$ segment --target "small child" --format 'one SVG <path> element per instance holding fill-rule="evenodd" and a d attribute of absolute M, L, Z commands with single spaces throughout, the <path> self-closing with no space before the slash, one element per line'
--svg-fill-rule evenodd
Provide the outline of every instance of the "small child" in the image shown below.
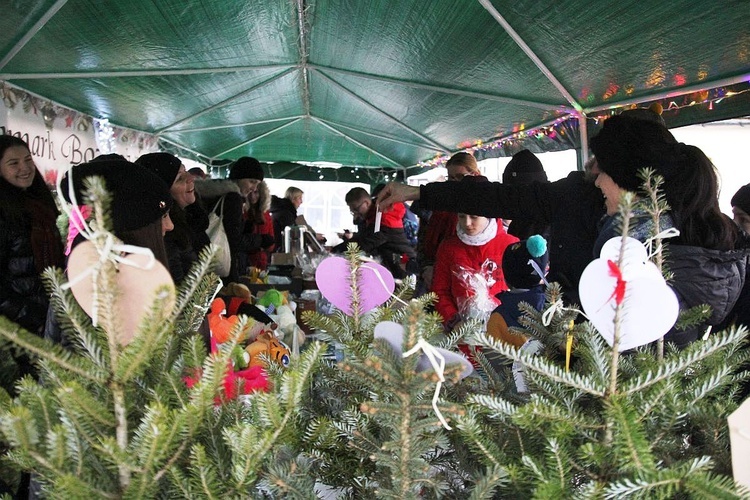
<path fill-rule="evenodd" d="M 502 261 L 502 268 L 506 283 L 510 289 L 495 295 L 502 303 L 491 313 L 487 326 L 487 332 L 489 336 L 519 348 L 528 340 L 525 336 L 510 332 L 509 327 L 520 327 L 519 319 L 522 314 L 518 307 L 521 302 L 527 302 L 541 312 L 545 302 L 545 292 L 544 287 L 547 283 L 545 276 L 547 271 L 549 256 L 546 240 L 540 235 L 536 234 L 523 241 L 518 242 L 507 247 L 504 253 Z"/>

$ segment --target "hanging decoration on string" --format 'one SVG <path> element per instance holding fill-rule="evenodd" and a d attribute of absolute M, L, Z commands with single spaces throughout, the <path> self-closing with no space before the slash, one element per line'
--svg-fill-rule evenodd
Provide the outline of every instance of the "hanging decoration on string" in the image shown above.
<path fill-rule="evenodd" d="M 601 257 L 591 262 L 584 271 L 579 282 L 579 291 L 581 304 L 588 318 L 609 345 L 613 347 L 615 327 L 614 319 L 617 307 L 621 305 L 619 350 L 623 351 L 653 342 L 666 334 L 676 322 L 679 312 L 679 305 L 676 295 L 666 283 L 658 268 L 648 260 L 645 245 L 633 238 L 624 238 L 623 258 L 621 264 L 617 264 L 620 253 L 622 237 L 616 237 L 609 240 L 602 249 Z"/>

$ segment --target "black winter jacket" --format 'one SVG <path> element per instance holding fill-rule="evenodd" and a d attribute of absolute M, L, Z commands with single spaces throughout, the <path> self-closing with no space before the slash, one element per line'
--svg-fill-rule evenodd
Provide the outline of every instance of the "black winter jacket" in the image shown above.
<path fill-rule="evenodd" d="M 31 230 L 29 221 L 21 224 L 9 222 L 0 215 L 0 315 L 4 316 L 28 330 L 41 336 L 45 322 L 48 305 L 48 299 L 42 281 L 40 272 L 36 269 L 30 235 Z"/>
<path fill-rule="evenodd" d="M 274 229 L 275 245 L 276 251 L 280 252 L 284 251 L 283 244 L 283 234 L 286 227 L 295 225 L 297 217 L 297 210 L 292 201 L 287 198 L 281 198 L 273 195 L 271 200 L 270 213 L 273 220 Z"/>
<path fill-rule="evenodd" d="M 578 284 L 583 271 L 592 258 L 593 247 L 598 233 L 598 222 L 605 213 L 604 202 L 601 192 L 594 184 L 586 179 L 583 172 L 576 171 L 570 173 L 566 178 L 550 183 L 535 182 L 527 185 L 510 185 L 493 182 L 455 182 L 433 183 L 422 186 L 420 192 L 420 204 L 425 209 L 451 211 L 496 218 L 519 219 L 550 225 L 549 241 L 550 267 L 548 279 L 560 283 L 567 303 L 578 303 Z"/>
<path fill-rule="evenodd" d="M 712 308 L 712 314 L 704 324 L 682 331 L 673 329 L 665 336 L 665 340 L 673 342 L 681 348 L 701 337 L 707 326 L 720 325 L 729 315 L 739 297 L 744 285 L 749 252 L 743 249 L 730 251 L 712 250 L 693 246 L 673 244 L 667 246 L 666 266 L 675 276 L 669 283 L 677 295 L 681 310 L 705 304 Z"/>

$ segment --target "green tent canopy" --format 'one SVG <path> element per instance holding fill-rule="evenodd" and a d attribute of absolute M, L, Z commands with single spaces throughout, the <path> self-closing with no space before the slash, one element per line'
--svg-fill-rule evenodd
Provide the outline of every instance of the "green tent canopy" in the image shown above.
<path fill-rule="evenodd" d="M 487 0 L 269 0 L 251 2 L 243 0 L 28 0 L 4 2 L 0 24 L 0 80 L 112 124 L 158 135 L 161 146 L 217 166 L 247 154 L 267 163 L 272 176 L 280 172 L 316 178 L 319 169 L 290 167 L 290 163 L 333 162 L 347 166 L 338 175 L 343 177 L 371 169 L 375 178 L 396 170 L 400 176 L 442 162 L 449 153 L 469 148 L 480 158 L 510 155 L 524 146 L 537 152 L 584 147 L 603 117 L 623 108 L 659 100 L 669 127 L 750 115 L 750 2 L 743 0 L 712 2 L 688 0 L 569 0 L 564 2 Z"/>

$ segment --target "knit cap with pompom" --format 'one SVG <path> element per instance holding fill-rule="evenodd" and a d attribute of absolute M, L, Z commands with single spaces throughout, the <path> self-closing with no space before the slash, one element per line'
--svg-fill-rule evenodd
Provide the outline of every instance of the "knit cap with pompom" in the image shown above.
<path fill-rule="evenodd" d="M 518 242 L 506 248 L 503 255 L 502 264 L 503 272 L 506 283 L 512 288 L 527 289 L 540 284 L 542 277 L 537 270 L 546 275 L 549 258 L 547 240 L 540 235 L 533 235 L 526 240 Z M 532 265 L 530 261 L 534 262 L 536 266 Z"/>

